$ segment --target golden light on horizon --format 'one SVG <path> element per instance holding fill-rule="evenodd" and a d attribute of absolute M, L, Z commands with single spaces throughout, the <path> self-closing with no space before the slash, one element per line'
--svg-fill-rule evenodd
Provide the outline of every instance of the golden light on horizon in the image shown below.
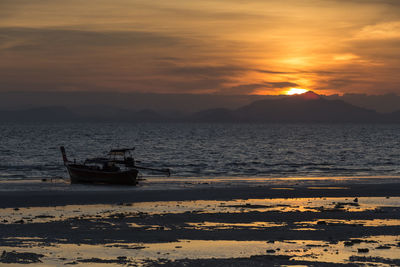
<path fill-rule="evenodd" d="M 345 94 L 349 93 L 372 94 L 400 93 L 399 59 L 400 49 L 400 1 L 393 0 L 369 1 L 284 0 L 280 1 L 208 1 L 206 6 L 203 1 L 156 1 L 116 0 L 112 2 L 102 0 L 82 1 L 78 0 L 60 1 L 0 0 L 0 70 L 0 91 L 86 91 L 135 92 L 178 94 L 208 94 L 261 95 L 300 94 L 299 89 L 305 88 L 327 94 Z"/>
<path fill-rule="evenodd" d="M 301 94 L 305 93 L 309 90 L 306 89 L 298 88 L 291 88 L 285 92 L 286 95 L 290 95 Z"/>

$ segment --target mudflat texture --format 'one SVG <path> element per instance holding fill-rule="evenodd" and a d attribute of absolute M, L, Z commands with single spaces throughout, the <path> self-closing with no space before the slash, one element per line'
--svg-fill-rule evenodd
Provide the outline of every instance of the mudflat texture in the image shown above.
<path fill-rule="evenodd" d="M 320 186 L 302 185 L 285 187 L 281 186 L 240 186 L 225 188 L 211 185 L 186 189 L 151 190 L 114 188 L 108 191 L 101 187 L 90 190 L 68 190 L 2 192 L 0 199 L 0 237 L 1 263 L 26 264 L 81 265 L 90 264 L 94 265 L 191 266 L 276 266 L 282 265 L 355 266 L 361 264 L 400 265 L 400 192 L 398 183 L 364 184 L 334 184 Z"/>

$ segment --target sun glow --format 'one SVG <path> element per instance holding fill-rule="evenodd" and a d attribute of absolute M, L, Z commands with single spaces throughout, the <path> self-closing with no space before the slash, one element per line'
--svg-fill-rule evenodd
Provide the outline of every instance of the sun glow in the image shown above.
<path fill-rule="evenodd" d="M 286 95 L 290 95 L 301 94 L 306 93 L 308 90 L 300 88 L 291 88 L 285 92 Z"/>

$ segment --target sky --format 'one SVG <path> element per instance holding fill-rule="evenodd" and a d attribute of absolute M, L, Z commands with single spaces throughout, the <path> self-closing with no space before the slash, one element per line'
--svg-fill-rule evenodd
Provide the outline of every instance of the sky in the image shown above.
<path fill-rule="evenodd" d="M 396 0 L 220 0 L 216 1 L 160 0 L 89 0 L 0 0 L 0 91 L 47 91 L 56 92 L 84 91 L 195 94 L 283 94 L 291 88 L 302 88 L 322 94 L 364 93 L 377 95 L 391 93 L 400 94 L 400 1 Z"/>

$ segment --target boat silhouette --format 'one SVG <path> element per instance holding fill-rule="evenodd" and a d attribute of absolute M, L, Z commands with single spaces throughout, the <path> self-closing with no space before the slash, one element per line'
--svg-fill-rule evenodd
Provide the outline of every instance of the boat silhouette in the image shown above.
<path fill-rule="evenodd" d="M 158 169 L 139 166 L 135 165 L 135 161 L 131 154 L 131 153 L 135 148 L 112 149 L 107 155 L 107 157 L 88 158 L 82 163 L 78 163 L 75 161 L 70 161 L 68 160 L 64 146 L 61 146 L 60 149 L 62 154 L 64 165 L 67 169 L 70 177 L 71 184 L 82 183 L 105 184 L 136 185 L 139 181 L 138 177 L 139 169 L 155 171 L 166 173 L 169 177 L 171 171 L 168 169 Z"/>

